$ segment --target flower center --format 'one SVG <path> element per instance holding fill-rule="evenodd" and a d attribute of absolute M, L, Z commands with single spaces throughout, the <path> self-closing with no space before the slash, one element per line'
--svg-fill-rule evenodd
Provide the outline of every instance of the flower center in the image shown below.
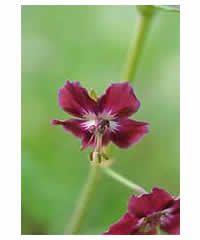
<path fill-rule="evenodd" d="M 112 127 L 109 120 L 105 119 L 98 119 L 98 118 L 94 120 L 91 120 L 85 123 L 85 125 L 91 133 L 95 134 L 96 135 L 97 133 L 104 134 L 108 129 L 112 130 Z"/>
<path fill-rule="evenodd" d="M 97 131 L 101 134 L 103 134 L 108 128 L 109 130 L 110 125 L 109 120 L 101 119 L 100 120 L 97 125 Z"/>
<path fill-rule="evenodd" d="M 163 215 L 164 217 L 164 213 L 160 212 L 155 212 L 157 213 L 154 213 L 141 219 L 138 224 L 137 228 L 138 230 L 136 231 L 146 233 L 150 231 L 155 227 L 160 225 L 160 220 Z"/>
<path fill-rule="evenodd" d="M 106 119 L 98 118 L 96 119 L 95 119 L 93 123 L 94 123 L 89 126 L 89 130 L 95 137 L 95 148 L 93 152 L 91 154 L 91 160 L 98 160 L 99 163 L 101 163 L 101 161 L 102 157 L 107 160 L 109 159 L 103 151 L 103 135 L 109 130 L 111 130 L 110 125 L 110 121 Z"/>

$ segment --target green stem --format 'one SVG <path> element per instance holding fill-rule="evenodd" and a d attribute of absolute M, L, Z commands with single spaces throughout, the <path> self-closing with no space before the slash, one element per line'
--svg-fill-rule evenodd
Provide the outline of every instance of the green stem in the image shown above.
<path fill-rule="evenodd" d="M 161 235 L 161 232 L 159 224 L 157 224 L 156 227 L 156 233 L 157 235 Z"/>
<path fill-rule="evenodd" d="M 98 179 L 99 173 L 99 167 L 95 158 L 91 163 L 91 167 L 87 182 L 79 200 L 78 205 L 72 217 L 70 225 L 66 228 L 65 234 L 78 234 L 80 231 L 81 225 L 85 217 L 90 206 L 90 202 L 94 193 L 96 189 L 96 184 Z M 131 50 L 129 51 L 127 63 L 125 66 L 125 72 L 122 78 L 123 81 L 132 81 L 135 76 L 139 58 L 141 54 L 141 51 L 143 47 L 144 43 L 151 21 L 153 14 L 147 14 L 145 9 L 145 14 L 140 12 L 140 18 L 137 32 L 133 47 L 131 45 Z M 145 190 L 120 175 L 116 173 L 112 170 L 108 168 L 104 167 L 104 171 L 110 176 L 123 184 L 140 193 L 145 193 Z M 147 12 L 151 11 L 150 8 L 147 8 Z"/>
<path fill-rule="evenodd" d="M 83 190 L 79 200 L 78 203 L 77 207 L 75 210 L 73 215 L 69 226 L 67 226 L 65 233 L 66 234 L 79 234 L 81 226 L 88 211 L 88 209 L 90 206 L 91 201 L 95 191 L 98 178 L 99 178 L 99 174 L 100 170 L 97 161 L 92 161 L 91 164 L 90 171 L 88 177 L 87 182 Z"/>
<path fill-rule="evenodd" d="M 119 182 L 124 185 L 141 194 L 143 194 L 147 192 L 141 187 L 129 180 L 117 173 L 113 170 L 108 167 L 102 167 L 103 171 L 108 175 Z"/>
<path fill-rule="evenodd" d="M 123 76 L 122 74 L 121 81 L 127 81 L 132 82 L 134 79 L 139 61 L 142 51 L 146 37 L 149 31 L 152 19 L 155 13 L 155 9 L 151 5 L 147 6 L 139 5 L 141 6 L 137 6 L 137 8 L 139 15 L 138 19 L 137 32 L 133 35 L 135 36 L 133 42 L 131 41 L 130 47 L 128 52 L 127 61 L 125 62 Z M 110 147 L 110 153 L 112 150 L 112 144 Z M 108 148 L 108 147 L 105 150 L 107 154 Z"/>
<path fill-rule="evenodd" d="M 164 5 L 153 5 L 153 7 L 154 7 L 161 11 L 172 12 L 180 13 L 180 6 L 178 5 L 166 5 L 168 6 Z"/>
<path fill-rule="evenodd" d="M 141 14 L 140 12 L 139 17 L 139 22 L 137 28 L 136 36 L 133 43 L 131 41 L 131 45 L 130 48 L 128 52 L 127 62 L 126 63 L 125 62 L 124 73 L 122 77 L 122 81 L 133 81 L 133 80 L 135 76 L 139 60 L 142 50 L 143 49 L 146 36 L 150 27 L 151 22 L 153 14 Z"/>

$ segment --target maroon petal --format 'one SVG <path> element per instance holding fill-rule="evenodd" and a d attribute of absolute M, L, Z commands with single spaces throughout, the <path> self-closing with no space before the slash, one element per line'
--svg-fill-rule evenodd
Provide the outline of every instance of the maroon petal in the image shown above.
<path fill-rule="evenodd" d="M 86 129 L 81 125 L 86 121 L 82 120 L 74 119 L 70 119 L 68 120 L 63 121 L 59 120 L 53 120 L 52 123 L 54 125 L 59 125 L 63 126 L 64 130 L 65 130 L 72 133 L 75 136 L 81 138 L 85 135 Z"/>
<path fill-rule="evenodd" d="M 166 232 L 171 235 L 176 235 L 180 234 L 180 199 L 176 199 L 178 200 L 175 200 L 172 206 L 168 209 L 171 212 L 165 216 L 164 215 L 162 219 L 161 217 L 160 225 L 162 230 Z"/>
<path fill-rule="evenodd" d="M 87 147 L 94 147 L 95 145 L 95 135 L 91 133 L 88 131 L 87 131 L 82 139 L 81 148 L 83 149 Z"/>
<path fill-rule="evenodd" d="M 128 117 L 130 116 L 137 111 L 140 105 L 139 101 L 136 97 L 131 86 L 128 82 L 124 82 L 126 83 L 120 83 L 112 84 L 106 91 L 104 95 L 102 95 L 98 101 L 98 111 L 101 113 L 105 112 L 113 115 L 116 117 Z"/>
<path fill-rule="evenodd" d="M 123 119 L 125 120 L 117 121 L 118 125 L 116 130 L 111 132 L 110 135 L 110 137 L 111 141 L 121 148 L 125 148 L 129 147 L 134 144 L 138 142 L 148 131 L 148 123 L 144 122 L 141 122 L 128 119 Z"/>
<path fill-rule="evenodd" d="M 166 232 L 171 235 L 179 235 L 180 233 L 180 214 L 176 214 L 172 215 L 169 215 L 167 219 L 160 225 L 162 230 Z"/>
<path fill-rule="evenodd" d="M 173 199 L 170 195 L 170 194 L 163 190 L 159 188 L 153 188 L 152 192 L 147 194 L 144 194 L 140 196 L 135 196 L 133 195 L 130 199 L 128 205 L 128 210 L 129 214 L 131 214 L 135 215 L 140 218 L 144 217 L 155 212 L 162 210 L 168 206 L 173 200 Z"/>
<path fill-rule="evenodd" d="M 173 213 L 180 213 L 180 197 L 177 197 L 174 201 L 172 206 L 171 207 L 172 210 L 170 211 Z"/>
<path fill-rule="evenodd" d="M 52 123 L 54 125 L 59 125 L 63 126 L 64 130 L 70 132 L 75 136 L 82 139 L 82 148 L 84 148 L 88 146 L 93 146 L 95 142 L 94 140 L 95 140 L 92 134 L 86 128 L 84 124 L 87 121 L 83 120 L 74 119 L 70 119 L 68 120 L 63 121 L 57 120 L 53 120 Z"/>
<path fill-rule="evenodd" d="M 127 213 L 126 213 L 118 222 L 110 226 L 109 230 L 106 232 L 102 234 L 105 235 L 130 235 L 132 232 L 137 222 L 137 220 L 136 218 L 132 216 Z"/>
<path fill-rule="evenodd" d="M 85 114 L 91 114 L 91 113 L 95 114 L 96 112 L 96 103 L 88 94 L 87 90 L 81 86 L 79 82 L 73 82 L 67 81 L 64 86 L 64 87 L 59 90 L 59 103 L 62 109 L 66 112 L 78 117 L 84 117 Z"/>

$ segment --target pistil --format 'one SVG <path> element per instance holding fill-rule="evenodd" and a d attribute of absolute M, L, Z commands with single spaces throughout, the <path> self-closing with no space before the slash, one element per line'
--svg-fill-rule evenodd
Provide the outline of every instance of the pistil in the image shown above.
<path fill-rule="evenodd" d="M 96 138 L 95 142 L 96 140 L 96 145 L 94 150 L 92 154 L 92 160 L 97 161 L 100 163 L 101 163 L 102 149 L 102 140 L 103 134 L 98 131 L 96 133 Z"/>

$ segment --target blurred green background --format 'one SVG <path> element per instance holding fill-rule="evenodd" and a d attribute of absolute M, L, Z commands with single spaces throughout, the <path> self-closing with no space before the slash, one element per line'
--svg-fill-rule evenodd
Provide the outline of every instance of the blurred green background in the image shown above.
<path fill-rule="evenodd" d="M 134 36 L 136 24 L 136 10 L 134 6 L 34 6 L 22 6 L 22 199 L 22 234 L 63 234 L 63 229 L 69 221 L 84 183 L 87 178 L 89 166 L 88 155 L 89 149 L 83 152 L 79 151 L 80 140 L 63 131 L 61 127 L 54 127 L 49 124 L 52 118 L 65 119 L 71 118 L 59 108 L 57 98 L 58 89 L 63 86 L 66 79 L 77 80 L 85 87 L 89 89 L 94 88 L 99 95 L 103 93 L 106 87 L 113 82 L 119 81 L 123 64 L 125 60 L 130 41 Z M 141 107 L 139 111 L 133 118 L 150 122 L 150 133 L 144 137 L 141 142 L 127 150 L 114 148 L 113 154 L 117 160 L 113 166 L 115 170 L 149 190 L 154 186 L 159 186 L 164 188 L 174 195 L 179 194 L 179 99 L 179 53 L 180 29 L 179 13 L 159 13 L 155 18 L 143 52 L 134 83 L 134 88 L 137 96 L 141 102 Z M 127 201 L 132 191 L 103 174 L 98 186 L 96 198 L 92 202 L 89 213 L 82 226 L 81 234 L 99 234 L 107 229 L 108 225 L 119 219 L 126 210 L 127 206 Z"/>

